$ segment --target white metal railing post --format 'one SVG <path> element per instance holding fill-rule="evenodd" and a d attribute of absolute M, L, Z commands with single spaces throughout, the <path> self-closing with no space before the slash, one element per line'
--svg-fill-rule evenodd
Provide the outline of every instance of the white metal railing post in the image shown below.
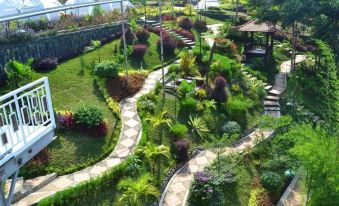
<path fill-rule="evenodd" d="M 18 100 L 17 94 L 18 93 L 14 94 L 14 101 L 16 109 L 16 113 L 19 123 L 17 123 L 19 128 L 20 128 L 20 133 L 21 131 L 22 137 L 23 139 L 25 144 L 27 143 L 26 138 L 24 131 L 23 123 L 22 119 L 21 112 Z"/>
<path fill-rule="evenodd" d="M 56 125 L 55 118 L 53 108 L 52 102 L 50 89 L 49 85 L 49 81 L 47 77 L 44 77 L 44 88 L 45 86 L 48 107 L 48 112 L 49 110 L 51 123 L 54 129 L 55 127 L 56 129 Z"/>

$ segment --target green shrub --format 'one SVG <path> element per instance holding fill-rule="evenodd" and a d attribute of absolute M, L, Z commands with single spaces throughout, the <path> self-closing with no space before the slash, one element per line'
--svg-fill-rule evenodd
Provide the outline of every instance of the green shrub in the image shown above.
<path fill-rule="evenodd" d="M 98 107 L 90 105 L 82 105 L 76 109 L 74 113 L 74 117 L 76 124 L 84 126 L 88 128 L 96 127 L 100 125 L 103 121 L 103 113 Z"/>
<path fill-rule="evenodd" d="M 173 125 L 172 125 L 170 129 L 170 133 L 172 137 L 177 138 L 181 138 L 185 137 L 185 136 L 188 132 L 188 128 L 183 124 L 177 123 Z"/>
<path fill-rule="evenodd" d="M 168 73 L 173 73 L 178 74 L 179 70 L 179 65 L 177 64 L 172 64 L 169 66 Z"/>
<path fill-rule="evenodd" d="M 181 100 L 181 109 L 186 112 L 190 112 L 195 110 L 197 103 L 197 102 L 194 98 L 190 97 L 186 97 L 188 98 L 183 98 L 185 99 Z"/>
<path fill-rule="evenodd" d="M 205 89 L 198 89 L 196 92 L 196 97 L 201 100 L 207 98 L 207 93 Z"/>
<path fill-rule="evenodd" d="M 94 69 L 94 73 L 99 76 L 102 77 L 115 77 L 119 75 L 119 64 L 118 64 L 113 61 L 104 61 L 102 62 L 97 64 Z"/>
<path fill-rule="evenodd" d="M 183 81 L 182 81 L 178 88 L 178 91 L 180 95 L 183 98 L 187 98 L 185 97 L 191 96 L 193 95 L 195 91 L 194 90 L 196 86 L 196 82 L 194 81 L 193 81 L 190 83 L 189 83 L 185 80 Z"/>
<path fill-rule="evenodd" d="M 223 132 L 226 133 L 231 136 L 231 135 L 235 134 L 239 134 L 241 130 L 240 126 L 237 122 L 233 121 L 228 121 L 222 128 Z"/>
<path fill-rule="evenodd" d="M 278 190 L 282 182 L 281 177 L 278 173 L 269 171 L 265 171 L 261 176 L 261 180 L 262 184 L 267 190 L 272 191 L 272 192 Z"/>

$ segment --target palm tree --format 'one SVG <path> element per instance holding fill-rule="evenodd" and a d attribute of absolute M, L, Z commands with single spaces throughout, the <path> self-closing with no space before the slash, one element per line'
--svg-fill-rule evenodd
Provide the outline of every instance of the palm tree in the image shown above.
<path fill-rule="evenodd" d="M 151 125 L 153 129 L 155 129 L 159 127 L 161 127 L 165 125 L 167 125 L 169 126 L 172 121 L 171 119 L 167 117 L 167 111 L 162 111 L 162 112 L 155 116 L 149 116 L 146 118 L 146 122 L 147 120 Z"/>
<path fill-rule="evenodd" d="M 192 118 L 190 115 L 188 124 L 190 125 L 192 134 L 193 135 L 193 139 L 196 140 L 196 135 L 198 135 L 201 139 L 208 131 L 209 133 L 209 130 L 206 125 L 202 118 L 198 117 Z"/>
<path fill-rule="evenodd" d="M 139 150 L 139 151 L 143 153 L 147 160 L 149 165 L 150 165 L 153 172 L 154 172 L 154 167 L 156 164 L 160 159 L 162 157 L 167 159 L 170 158 L 170 148 L 167 146 L 163 145 L 159 145 L 159 146 L 153 143 L 149 142 L 148 142 L 146 146 Z"/>
<path fill-rule="evenodd" d="M 156 187 L 151 184 L 151 177 L 149 174 L 145 174 L 136 180 L 129 178 L 120 181 L 118 185 L 118 190 L 123 191 L 118 201 L 119 201 L 119 205 L 130 206 L 142 206 L 146 204 L 149 197 L 155 197 L 157 198 L 159 196 L 159 192 Z"/>

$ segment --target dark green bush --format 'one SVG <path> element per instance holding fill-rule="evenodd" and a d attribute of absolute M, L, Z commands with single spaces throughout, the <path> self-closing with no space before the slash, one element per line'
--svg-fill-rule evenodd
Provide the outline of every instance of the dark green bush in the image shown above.
<path fill-rule="evenodd" d="M 186 97 L 188 98 L 183 98 L 185 99 L 181 100 L 181 109 L 185 112 L 190 112 L 195 110 L 197 103 L 197 102 L 194 98 L 190 97 Z"/>
<path fill-rule="evenodd" d="M 223 132 L 226 133 L 231 136 L 231 135 L 235 134 L 239 134 L 241 130 L 241 128 L 239 124 L 237 122 L 233 121 L 228 121 L 222 128 Z"/>
<path fill-rule="evenodd" d="M 172 125 L 170 129 L 170 133 L 172 137 L 177 138 L 181 138 L 185 137 L 185 136 L 188 132 L 188 128 L 184 125 L 179 123 L 175 123 L 177 124 Z"/>
<path fill-rule="evenodd" d="M 76 124 L 87 127 L 88 128 L 98 127 L 104 120 L 103 119 L 104 116 L 103 113 L 98 107 L 90 105 L 82 105 L 76 109 L 74 113 L 74 117 Z"/>
<path fill-rule="evenodd" d="M 269 190 L 270 191 L 275 191 L 280 188 L 281 182 L 282 182 L 281 177 L 278 173 L 270 171 L 265 171 L 261 176 L 261 181 L 265 189 Z"/>
<path fill-rule="evenodd" d="M 102 77 L 115 77 L 119 75 L 119 69 L 120 65 L 113 61 L 104 61 L 102 62 L 97 64 L 94 69 L 94 73 L 99 76 Z"/>

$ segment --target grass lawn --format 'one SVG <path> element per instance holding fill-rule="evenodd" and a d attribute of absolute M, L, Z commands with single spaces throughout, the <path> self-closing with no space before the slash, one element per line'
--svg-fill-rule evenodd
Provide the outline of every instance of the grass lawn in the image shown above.
<path fill-rule="evenodd" d="M 82 104 L 86 104 L 95 105 L 103 111 L 104 116 L 108 123 L 108 133 L 105 137 L 98 139 L 91 137 L 80 132 L 68 131 L 62 131 L 58 130 L 56 134 L 58 138 L 49 146 L 50 150 L 51 159 L 46 167 L 44 172 L 57 172 L 61 174 L 72 172 L 79 169 L 95 163 L 112 151 L 119 136 L 119 132 L 120 122 L 116 125 L 116 120 L 104 101 L 101 96 L 94 83 L 94 78 L 90 69 L 86 69 L 81 73 L 80 60 L 79 56 L 58 65 L 57 69 L 43 73 L 39 73 L 39 76 L 47 76 L 49 79 L 53 104 L 55 110 L 73 110 Z M 100 49 L 101 59 L 110 59 L 112 56 L 112 44 L 107 44 Z M 82 55 L 87 65 L 97 60 L 97 51 Z"/>

